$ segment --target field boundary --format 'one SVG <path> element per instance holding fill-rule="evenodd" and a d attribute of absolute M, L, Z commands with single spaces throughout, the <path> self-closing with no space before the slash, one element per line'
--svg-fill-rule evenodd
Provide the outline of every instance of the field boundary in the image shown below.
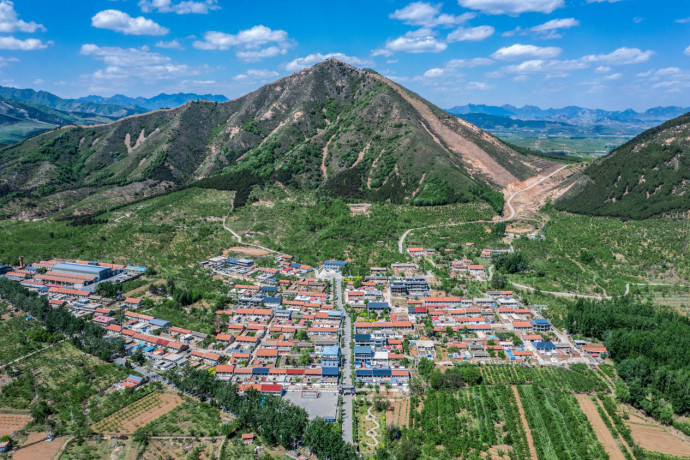
<path fill-rule="evenodd" d="M 525 432 L 526 437 L 530 453 L 531 460 L 536 460 L 538 459 L 534 442 L 529 425 L 527 421 L 526 416 L 517 387 L 518 386 L 512 386 L 512 388 L 516 401 L 520 415 L 522 425 Z"/>

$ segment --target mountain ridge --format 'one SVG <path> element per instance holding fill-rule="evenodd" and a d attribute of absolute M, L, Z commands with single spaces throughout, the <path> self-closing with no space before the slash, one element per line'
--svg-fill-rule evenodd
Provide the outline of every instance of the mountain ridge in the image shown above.
<path fill-rule="evenodd" d="M 352 199 L 387 200 L 417 204 L 440 204 L 478 200 L 489 201 L 498 212 L 502 205 L 501 191 L 509 183 L 526 179 L 553 165 L 550 161 L 520 154 L 481 130 L 443 111 L 411 92 L 369 70 L 361 70 L 332 59 L 280 79 L 239 98 L 221 103 L 194 100 L 176 108 L 131 116 L 103 126 L 62 128 L 30 139 L 0 151 L 0 195 L 6 214 L 41 203 L 45 207 L 36 211 L 41 214 L 76 206 L 86 196 L 108 195 L 99 204 L 105 206 L 116 190 L 118 203 L 131 202 L 152 190 L 159 193 L 205 181 L 205 186 L 226 188 L 245 183 L 244 195 L 252 185 L 277 182 L 296 189 L 319 190 Z M 93 205 L 86 210 L 74 208 L 72 212 L 91 212 Z"/>

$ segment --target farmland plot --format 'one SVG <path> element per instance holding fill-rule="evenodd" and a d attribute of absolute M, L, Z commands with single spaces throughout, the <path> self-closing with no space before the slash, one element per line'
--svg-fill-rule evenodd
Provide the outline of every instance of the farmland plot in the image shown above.
<path fill-rule="evenodd" d="M 417 430 L 408 432 L 423 448 L 424 455 L 437 458 L 440 449 L 446 456 L 459 458 L 476 457 L 471 453 L 503 451 L 503 456 L 513 459 L 529 458 L 529 450 L 524 429 L 521 424 L 517 404 L 511 389 L 506 386 L 482 386 L 466 387 L 456 391 L 438 391 L 427 393 L 421 412 L 415 407 L 412 412 L 413 426 Z"/>
<path fill-rule="evenodd" d="M 574 396 L 568 392 L 555 389 L 554 390 L 542 388 L 536 385 L 523 385 L 518 388 L 521 400 L 534 440 L 537 455 L 540 459 L 553 460 L 580 459 L 608 459 L 608 455 L 598 440 L 587 418 L 581 410 Z"/>
<path fill-rule="evenodd" d="M 144 426 L 176 408 L 184 402 L 183 398 L 174 393 L 152 393 L 107 417 L 94 425 L 93 430 L 100 433 L 115 434 L 132 434 L 139 428 Z"/>

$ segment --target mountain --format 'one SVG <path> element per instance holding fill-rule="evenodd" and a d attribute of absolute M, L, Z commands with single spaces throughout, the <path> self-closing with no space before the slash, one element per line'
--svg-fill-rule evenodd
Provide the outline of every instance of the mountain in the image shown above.
<path fill-rule="evenodd" d="M 476 113 L 522 120 L 538 120 L 567 123 L 574 126 L 592 128 L 596 126 L 606 127 L 614 134 L 636 135 L 645 130 L 690 111 L 690 108 L 678 107 L 661 107 L 651 108 L 643 112 L 637 112 L 631 109 L 620 111 L 610 111 L 572 106 L 543 109 L 533 106 L 518 107 L 511 105 L 494 106 L 469 104 L 450 108 L 447 112 L 460 116 Z M 587 134 L 585 131 L 580 134 Z"/>
<path fill-rule="evenodd" d="M 531 133 L 536 133 L 554 136 L 571 136 L 594 135 L 599 136 L 606 135 L 613 136 L 617 134 L 617 131 L 607 126 L 599 125 L 594 125 L 587 127 L 582 127 L 563 122 L 543 120 L 526 120 L 493 115 L 481 113 L 469 113 L 467 114 L 457 115 L 462 119 L 494 134 L 509 133 L 513 132 L 526 134 Z"/>
<path fill-rule="evenodd" d="M 142 107 L 125 107 L 117 105 L 75 100 L 71 99 L 64 99 L 51 93 L 44 91 L 36 91 L 32 89 L 20 89 L 0 86 L 0 97 L 15 100 L 40 104 L 49 108 L 58 110 L 69 113 L 82 113 L 106 117 L 112 120 L 135 114 L 147 112 Z"/>
<path fill-rule="evenodd" d="M 151 98 L 138 97 L 134 98 L 118 94 L 108 98 L 93 95 L 77 99 L 80 101 L 89 102 L 93 102 L 101 104 L 109 104 L 121 106 L 132 106 L 141 107 L 150 110 L 154 110 L 177 107 L 191 101 L 200 100 L 205 100 L 215 102 L 224 102 L 228 100 L 225 96 L 221 95 L 205 94 L 201 95 L 192 93 L 184 93 L 168 94 L 162 93 Z"/>
<path fill-rule="evenodd" d="M 588 166 L 576 180 L 572 187 L 555 205 L 559 209 L 584 214 L 613 216 L 629 218 L 644 218 L 663 213 L 686 211 L 690 209 L 690 112 L 639 135 L 610 154 Z"/>
<path fill-rule="evenodd" d="M 295 189 L 318 190 L 346 198 L 415 203 L 419 205 L 485 200 L 500 211 L 502 204 L 501 192 L 509 183 L 530 177 L 553 164 L 537 157 L 520 154 L 478 128 L 451 115 L 373 71 L 358 69 L 331 59 L 267 85 L 238 99 L 222 103 L 195 101 L 176 108 L 125 118 L 104 126 L 62 128 L 0 150 L 0 202 L 8 215 L 36 216 L 72 206 L 71 212 L 81 213 L 191 185 L 238 190 L 235 205 L 243 204 L 253 184 L 278 183 Z"/>

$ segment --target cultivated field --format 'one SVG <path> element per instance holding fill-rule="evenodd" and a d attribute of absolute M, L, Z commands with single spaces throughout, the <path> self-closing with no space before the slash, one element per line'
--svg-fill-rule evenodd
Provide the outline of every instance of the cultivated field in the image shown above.
<path fill-rule="evenodd" d="M 169 459 L 183 459 L 192 458 L 200 460 L 209 460 L 217 458 L 218 452 L 221 445 L 221 438 L 215 439 L 194 440 L 193 438 L 183 439 L 150 439 L 145 449 L 138 458 L 146 460 Z"/>
<path fill-rule="evenodd" d="M 576 395 L 580 408 L 587 417 L 596 435 L 597 439 L 601 442 L 609 456 L 610 460 L 624 460 L 625 457 L 618 444 L 607 427 L 604 421 L 601 417 L 594 402 L 586 395 Z"/>
<path fill-rule="evenodd" d="M 31 420 L 31 416 L 27 414 L 10 414 L 2 413 L 2 409 L 0 409 L 0 436 L 10 435 L 14 432 L 20 430 L 26 426 Z"/>
<path fill-rule="evenodd" d="M 409 425 L 409 414 L 410 400 L 407 398 L 403 399 L 395 399 L 391 401 L 389 408 L 386 414 L 386 420 L 387 426 L 395 425 L 400 427 Z"/>
<path fill-rule="evenodd" d="M 635 415 L 631 415 L 627 424 L 636 443 L 645 450 L 681 457 L 690 457 L 690 444 L 686 443 L 670 433 L 660 426 Z"/>
<path fill-rule="evenodd" d="M 139 428 L 144 426 L 176 408 L 184 402 L 183 398 L 174 393 L 152 393 L 107 417 L 94 425 L 93 430 L 100 433 L 109 434 L 132 434 Z"/>
<path fill-rule="evenodd" d="M 66 441 L 66 438 L 56 438 L 52 441 L 49 442 L 45 441 L 46 435 L 45 433 L 38 433 L 32 432 L 25 443 L 14 453 L 13 460 L 26 460 L 51 459 L 55 457 L 57 453 L 62 447 Z"/>

